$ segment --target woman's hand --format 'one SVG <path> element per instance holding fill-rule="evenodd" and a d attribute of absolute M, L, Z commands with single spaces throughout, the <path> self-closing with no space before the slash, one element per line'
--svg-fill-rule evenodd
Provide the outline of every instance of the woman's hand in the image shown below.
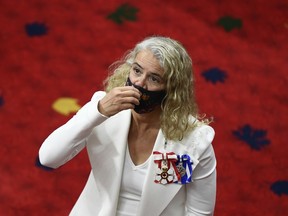
<path fill-rule="evenodd" d="M 139 105 L 140 95 L 141 97 L 139 90 L 132 86 L 126 86 L 124 87 L 117 87 L 113 89 L 108 93 L 106 94 L 104 98 L 99 101 L 98 105 L 98 109 L 100 113 L 108 117 L 114 115 L 123 110 L 130 109 L 134 109 L 135 105 Z"/>

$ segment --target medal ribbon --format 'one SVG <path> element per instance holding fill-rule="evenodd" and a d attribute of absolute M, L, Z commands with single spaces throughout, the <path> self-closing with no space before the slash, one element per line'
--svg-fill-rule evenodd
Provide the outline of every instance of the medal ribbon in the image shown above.
<path fill-rule="evenodd" d="M 179 155 L 177 156 L 178 158 L 177 166 L 181 161 L 182 163 L 182 165 L 186 172 L 184 173 L 186 174 L 181 177 L 181 184 L 186 184 L 191 182 L 192 180 L 192 175 L 193 171 L 192 168 L 192 164 L 190 156 L 186 154 L 185 154 L 180 157 Z M 179 181 L 178 183 L 180 183 Z"/>
<path fill-rule="evenodd" d="M 180 173 L 179 173 L 177 168 L 176 165 L 177 160 L 177 156 L 174 152 L 162 153 L 158 151 L 153 151 L 154 161 L 157 165 L 158 163 L 158 168 L 161 169 L 163 159 L 167 161 L 167 166 L 169 170 L 171 166 L 171 164 L 173 168 L 176 176 L 177 180 L 180 180 L 181 178 Z"/>

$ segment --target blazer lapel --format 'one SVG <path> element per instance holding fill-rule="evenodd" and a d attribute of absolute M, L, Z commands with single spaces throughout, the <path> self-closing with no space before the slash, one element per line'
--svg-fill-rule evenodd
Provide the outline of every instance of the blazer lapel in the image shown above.
<path fill-rule="evenodd" d="M 153 158 L 149 163 L 148 174 L 145 180 L 141 199 L 137 216 L 145 216 L 147 215 L 152 216 L 156 216 L 160 215 L 162 211 L 166 208 L 169 203 L 180 189 L 183 186 L 179 184 L 169 184 L 165 185 L 154 183 L 155 175 L 155 166 Z M 164 152 L 164 146 L 165 140 L 161 130 L 160 130 L 157 137 L 153 151 L 157 151 Z"/>
<path fill-rule="evenodd" d="M 94 176 L 98 176 L 95 180 L 101 199 L 102 204 L 104 207 L 99 215 L 116 215 L 116 212 L 122 176 L 122 172 L 127 144 L 127 138 L 129 130 L 131 117 L 131 111 L 124 111 L 117 118 L 118 127 L 115 127 L 115 120 L 111 117 L 105 121 L 101 127 L 95 129 L 98 131 L 94 134 L 101 134 L 100 136 L 96 135 L 91 137 L 91 143 L 93 144 L 88 146 L 89 150 L 88 150 Z M 94 145 L 94 143 L 105 143 L 105 145 L 101 146 Z M 104 163 L 99 163 L 101 161 Z"/>

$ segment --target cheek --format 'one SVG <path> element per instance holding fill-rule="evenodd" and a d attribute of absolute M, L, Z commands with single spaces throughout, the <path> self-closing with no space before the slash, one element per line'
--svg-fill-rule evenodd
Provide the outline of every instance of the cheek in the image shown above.
<path fill-rule="evenodd" d="M 155 91 L 161 91 L 166 90 L 164 83 L 163 85 L 159 86 L 158 87 L 153 90 Z"/>

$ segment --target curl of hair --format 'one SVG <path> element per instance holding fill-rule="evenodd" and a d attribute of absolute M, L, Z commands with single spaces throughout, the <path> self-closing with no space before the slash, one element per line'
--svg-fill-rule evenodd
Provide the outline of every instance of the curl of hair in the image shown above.
<path fill-rule="evenodd" d="M 108 92 L 115 87 L 124 86 L 128 76 L 133 62 L 136 56 L 140 51 L 145 50 L 151 51 L 160 64 L 160 65 L 164 70 L 164 79 L 166 83 L 166 96 L 161 105 L 162 111 L 160 118 L 162 130 L 166 139 L 175 140 L 180 140 L 197 125 L 210 123 L 206 119 L 199 121 L 198 110 L 197 104 L 195 100 L 194 85 L 194 80 L 192 68 L 192 61 L 184 47 L 179 42 L 167 37 L 154 36 L 145 39 L 141 42 L 137 44 L 133 50 L 128 51 L 121 61 L 116 62 L 108 69 L 112 72 L 104 82 L 106 92 Z"/>

